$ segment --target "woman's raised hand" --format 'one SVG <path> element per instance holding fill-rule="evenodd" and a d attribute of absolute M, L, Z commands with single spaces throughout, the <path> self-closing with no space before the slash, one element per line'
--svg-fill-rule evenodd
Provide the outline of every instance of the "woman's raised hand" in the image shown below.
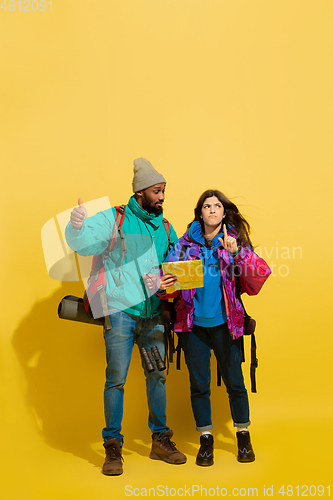
<path fill-rule="evenodd" d="M 223 224 L 224 237 L 223 239 L 220 237 L 218 238 L 223 247 L 228 251 L 234 253 L 238 251 L 237 240 L 233 237 L 228 235 L 227 231 L 226 224 Z"/>

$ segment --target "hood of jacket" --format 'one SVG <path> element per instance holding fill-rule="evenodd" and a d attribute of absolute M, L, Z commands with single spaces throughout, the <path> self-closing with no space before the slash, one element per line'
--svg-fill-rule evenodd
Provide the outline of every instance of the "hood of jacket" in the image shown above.
<path fill-rule="evenodd" d="M 204 246 L 205 244 L 204 238 L 201 229 L 201 225 L 199 221 L 193 221 L 190 227 L 179 240 L 179 244 L 188 246 L 194 243 Z M 213 238 L 212 243 L 212 247 L 214 248 L 223 247 L 219 240 L 219 237 L 224 238 L 224 232 L 221 228 L 221 232 Z M 228 224 L 228 234 L 236 238 L 237 236 L 234 232 L 232 227 Z"/>

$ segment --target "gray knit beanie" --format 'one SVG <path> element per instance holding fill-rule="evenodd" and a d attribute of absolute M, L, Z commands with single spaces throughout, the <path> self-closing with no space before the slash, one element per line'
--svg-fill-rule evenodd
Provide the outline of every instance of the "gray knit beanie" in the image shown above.
<path fill-rule="evenodd" d="M 160 183 L 167 183 L 163 176 L 156 171 L 149 161 L 144 158 L 138 158 L 133 161 L 134 167 L 134 175 L 132 184 L 134 193 Z"/>

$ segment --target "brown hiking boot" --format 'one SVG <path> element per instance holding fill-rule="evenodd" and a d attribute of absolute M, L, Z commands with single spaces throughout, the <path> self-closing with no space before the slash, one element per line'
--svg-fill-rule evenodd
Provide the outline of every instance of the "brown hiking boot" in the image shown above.
<path fill-rule="evenodd" d="M 103 474 L 108 475 L 119 475 L 123 473 L 123 469 L 122 464 L 123 460 L 122 453 L 122 448 L 118 439 L 119 438 L 112 438 L 107 441 L 103 444 L 106 453 L 106 457 L 105 461 L 103 465 Z"/>
<path fill-rule="evenodd" d="M 169 439 L 173 436 L 173 432 L 174 431 L 170 430 L 163 433 L 158 440 L 158 433 L 153 433 L 152 438 L 152 448 L 149 456 L 152 459 L 158 460 L 162 460 L 168 463 L 173 464 L 182 464 L 186 462 L 186 457 L 184 454 L 177 450 L 175 443 Z"/>

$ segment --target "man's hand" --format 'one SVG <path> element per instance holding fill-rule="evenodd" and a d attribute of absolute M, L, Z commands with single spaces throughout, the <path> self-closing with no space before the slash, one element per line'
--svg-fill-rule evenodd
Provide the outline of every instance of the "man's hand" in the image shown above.
<path fill-rule="evenodd" d="M 83 204 L 82 198 L 78 198 L 78 204 L 79 206 L 74 208 L 72 212 L 71 211 L 70 221 L 74 229 L 81 229 L 84 221 L 87 217 L 87 211 Z"/>
<path fill-rule="evenodd" d="M 147 289 L 152 290 L 154 287 L 154 282 L 158 279 L 159 275 L 160 274 L 152 273 L 147 273 L 149 274 L 144 274 L 142 277 L 143 280 Z"/>
<path fill-rule="evenodd" d="M 224 236 L 224 238 L 218 238 L 223 247 L 228 251 L 233 253 L 237 252 L 238 248 L 236 239 L 231 236 L 228 235 L 226 225 L 225 223 L 223 226 Z"/>
<path fill-rule="evenodd" d="M 175 276 L 176 275 L 168 274 L 161 277 L 158 282 L 158 288 L 161 290 L 166 290 L 176 283 L 176 281 L 179 279 Z"/>

